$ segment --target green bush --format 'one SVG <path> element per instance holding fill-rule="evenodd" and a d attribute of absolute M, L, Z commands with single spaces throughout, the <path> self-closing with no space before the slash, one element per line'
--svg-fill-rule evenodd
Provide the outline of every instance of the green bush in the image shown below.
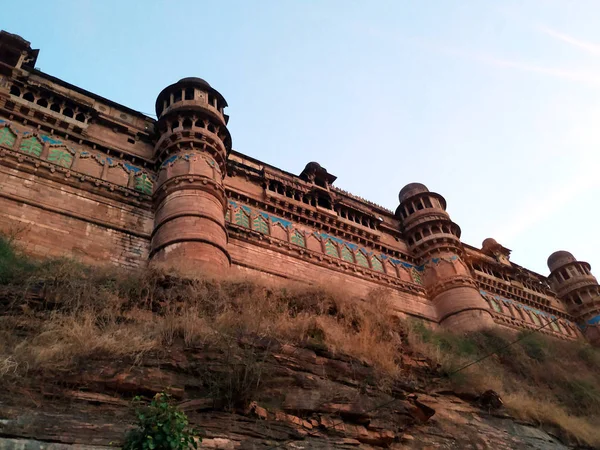
<path fill-rule="evenodd" d="M 520 345 L 528 356 L 533 359 L 539 362 L 545 362 L 549 355 L 549 349 L 547 341 L 539 335 L 535 334 L 531 334 L 526 336 L 523 340 L 519 342 Z M 524 332 L 519 333 L 519 337 L 522 337 Z"/>
<path fill-rule="evenodd" d="M 36 266 L 33 262 L 16 251 L 13 241 L 5 236 L 0 235 L 0 285 L 5 285 L 16 281 L 21 277 L 33 271 Z"/>
<path fill-rule="evenodd" d="M 171 404 L 169 394 L 159 393 L 153 399 L 149 405 L 137 408 L 136 413 L 138 421 L 138 428 L 128 433 L 123 450 L 168 450 L 182 450 L 191 448 L 198 449 L 197 442 L 202 440 L 194 435 L 197 431 L 188 429 L 188 417 Z M 136 397 L 133 402 L 141 403 L 140 397 Z"/>

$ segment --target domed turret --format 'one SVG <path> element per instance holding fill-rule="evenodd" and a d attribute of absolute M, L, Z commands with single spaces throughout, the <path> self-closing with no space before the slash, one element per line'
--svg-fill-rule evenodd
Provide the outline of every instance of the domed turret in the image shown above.
<path fill-rule="evenodd" d="M 429 192 L 428 188 L 424 184 L 418 183 L 411 183 L 405 186 L 399 193 L 399 199 L 400 203 L 412 196 L 420 193 L 424 193 Z"/>
<path fill-rule="evenodd" d="M 461 258 L 464 252 L 460 238 L 461 232 L 460 227 L 451 220 L 446 210 L 446 200 L 440 195 L 431 191 L 422 183 L 409 183 L 399 193 L 400 204 L 396 211 L 396 217 L 400 220 L 403 233 L 411 251 L 424 268 L 423 282 L 438 311 L 440 323 L 455 330 L 468 330 L 488 327 L 493 325 L 493 320 L 487 303 L 480 295 L 477 285 L 468 268 Z"/>
<path fill-rule="evenodd" d="M 231 149 L 231 138 L 227 127 L 228 117 L 223 113 L 227 104 L 222 95 L 201 78 L 187 77 L 162 90 L 156 101 L 157 127 L 160 135 L 155 147 L 155 154 L 160 165 L 155 193 L 155 221 L 150 254 L 153 262 L 180 267 L 186 265 L 196 268 L 222 268 L 230 265 L 225 224 L 226 197 L 223 183 L 228 155 Z"/>
<path fill-rule="evenodd" d="M 566 251 L 557 251 L 551 254 L 547 261 L 547 264 L 551 272 L 569 263 L 576 261 L 575 257 L 570 253 Z"/>
<path fill-rule="evenodd" d="M 600 345 L 600 287 L 596 279 L 591 273 L 591 266 L 586 262 L 579 261 L 570 253 L 566 251 L 557 251 L 548 258 L 548 266 L 551 272 L 548 278 L 550 284 L 566 307 L 570 314 L 574 317 L 587 339 L 596 345 Z"/>

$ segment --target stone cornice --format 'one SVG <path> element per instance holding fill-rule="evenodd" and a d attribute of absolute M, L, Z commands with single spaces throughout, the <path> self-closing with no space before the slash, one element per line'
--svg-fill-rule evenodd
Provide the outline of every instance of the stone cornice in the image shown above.
<path fill-rule="evenodd" d="M 448 290 L 461 287 L 472 287 L 479 290 L 477 283 L 470 277 L 462 275 L 456 275 L 454 276 L 443 279 L 443 281 L 436 283 L 431 287 L 427 289 L 428 295 L 431 299 L 433 299 L 442 293 Z"/>
<path fill-rule="evenodd" d="M 155 203 L 158 204 L 163 201 L 166 196 L 175 191 L 180 190 L 199 190 L 211 193 L 216 196 L 218 200 L 222 203 L 224 209 L 226 208 L 227 200 L 225 191 L 221 183 L 205 176 L 193 174 L 187 174 L 171 177 L 155 189 L 154 196 Z"/>

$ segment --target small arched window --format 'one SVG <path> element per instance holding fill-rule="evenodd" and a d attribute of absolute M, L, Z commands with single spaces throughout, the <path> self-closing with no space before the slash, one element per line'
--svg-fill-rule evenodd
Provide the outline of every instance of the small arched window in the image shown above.
<path fill-rule="evenodd" d="M 40 98 L 36 103 L 40 106 L 45 108 L 48 107 L 48 103 L 47 99 L 43 98 Z"/>
<path fill-rule="evenodd" d="M 65 115 L 67 117 L 73 118 L 74 114 L 73 110 L 70 108 L 65 108 L 63 111 L 63 115 Z"/>
<path fill-rule="evenodd" d="M 32 102 L 34 102 L 34 95 L 30 92 L 26 92 L 23 97 L 23 99 Z"/>
<path fill-rule="evenodd" d="M 12 85 L 14 86 L 11 86 L 10 93 L 11 95 L 20 96 L 21 94 L 21 93 L 20 89 L 16 86 Z"/>

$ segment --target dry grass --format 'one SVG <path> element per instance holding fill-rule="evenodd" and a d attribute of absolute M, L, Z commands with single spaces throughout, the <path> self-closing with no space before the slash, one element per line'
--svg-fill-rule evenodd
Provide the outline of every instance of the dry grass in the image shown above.
<path fill-rule="evenodd" d="M 76 371 L 80 364 L 91 358 L 122 357 L 140 358 L 149 352 L 165 352 L 172 344 L 182 342 L 186 345 L 219 345 L 226 341 L 249 335 L 273 338 L 281 341 L 347 355 L 377 368 L 383 377 L 393 377 L 399 370 L 397 363 L 401 347 L 400 335 L 389 331 L 396 328 L 387 309 L 384 291 L 374 291 L 369 302 L 360 302 L 339 288 L 326 288 L 287 283 L 272 283 L 244 277 L 182 279 L 159 270 L 127 273 L 111 268 L 88 268 L 67 259 L 27 265 L 27 272 L 20 271 L 17 275 L 5 272 L 5 285 L 16 284 L 25 293 L 27 286 L 43 284 L 46 307 L 37 309 L 26 300 L 26 296 L 17 299 L 10 309 L 17 315 L 0 317 L 0 335 L 8 336 L 0 346 L 0 377 L 32 373 Z M 19 260 L 18 254 L 10 254 L 12 260 Z"/>
<path fill-rule="evenodd" d="M 501 395 L 508 410 L 516 417 L 545 426 L 581 443 L 600 447 L 600 352 L 584 343 L 558 341 L 538 334 L 524 336 L 498 330 L 458 335 L 442 331 L 429 330 L 419 323 L 410 323 L 407 335 L 410 346 L 430 358 L 441 367 L 441 372 L 448 375 L 448 381 L 455 389 L 478 394 L 491 388 Z M 473 366 L 455 373 L 467 364 L 506 346 L 519 337 L 525 338 L 521 341 Z"/>
<path fill-rule="evenodd" d="M 0 380 L 26 379 L 37 374 L 74 372 L 92 360 L 125 357 L 138 361 L 145 355 L 168 351 L 171 346 L 223 346 L 244 336 L 275 338 L 280 341 L 346 355 L 375 367 L 381 375 L 381 382 L 392 380 L 401 374 L 399 362 L 406 347 L 431 359 L 447 374 L 483 355 L 502 347 L 515 337 L 499 332 L 487 332 L 461 336 L 430 330 L 417 323 L 400 324 L 390 314 L 384 290 L 373 291 L 367 301 L 359 301 L 340 287 L 319 287 L 238 277 L 181 279 L 163 271 L 123 272 L 114 269 L 85 267 L 68 260 L 57 260 L 35 263 L 18 254 L 10 243 L 0 238 L 0 287 L 14 287 L 19 294 L 12 304 L 3 306 L 6 313 L 0 317 Z M 600 356 L 599 352 L 583 344 L 563 343 L 533 336 L 514 346 L 507 351 L 450 377 L 448 382 L 458 389 L 470 389 L 478 393 L 491 388 L 501 394 L 507 407 L 515 416 L 551 427 L 590 445 L 600 445 Z M 260 373 L 232 373 L 227 383 L 238 383 L 237 377 L 252 381 L 227 390 L 228 402 L 235 402 L 234 396 L 243 396 Z M 45 306 L 37 305 L 26 297 L 29 289 L 44 285 Z M 398 332 L 403 327 L 403 338 Z"/>

